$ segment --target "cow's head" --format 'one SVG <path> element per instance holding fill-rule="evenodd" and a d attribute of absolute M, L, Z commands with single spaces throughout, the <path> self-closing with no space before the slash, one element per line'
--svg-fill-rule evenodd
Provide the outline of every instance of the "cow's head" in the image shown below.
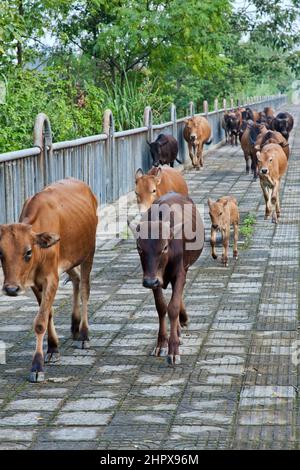
<path fill-rule="evenodd" d="M 168 262 L 170 245 L 171 242 L 178 233 L 182 231 L 182 223 L 178 224 L 174 228 L 170 228 L 170 224 L 168 222 L 160 221 L 144 221 L 137 225 L 129 224 L 129 225 L 136 239 L 138 254 L 139 252 L 143 273 L 143 286 L 147 288 L 154 289 L 163 286 L 163 279 L 165 270 Z"/>
<path fill-rule="evenodd" d="M 19 223 L 18 224 L 0 225 L 0 257 L 4 275 L 3 294 L 10 296 L 16 296 L 24 292 L 26 286 L 31 283 L 30 276 L 33 273 L 39 250 L 47 249 L 55 244 L 60 240 L 57 234 L 45 232 L 41 233 L 36 233 L 32 231 L 32 226 L 27 224 Z"/>
<path fill-rule="evenodd" d="M 195 119 L 195 117 L 194 117 L 184 120 L 185 126 L 185 128 L 188 132 L 188 137 L 191 144 L 195 144 L 198 138 L 198 128 L 200 123 L 198 119 Z"/>
<path fill-rule="evenodd" d="M 168 144 L 168 140 L 166 139 L 162 140 L 157 140 L 151 143 L 147 141 L 147 143 L 149 146 L 151 155 L 153 160 L 153 164 L 154 166 L 158 166 L 162 159 L 162 152 L 163 152 L 162 148 Z"/>
<path fill-rule="evenodd" d="M 256 153 L 258 169 L 258 172 L 261 177 L 268 177 L 273 166 L 273 161 L 274 155 L 276 151 L 275 145 L 271 144 L 266 146 L 261 150 Z"/>
<path fill-rule="evenodd" d="M 158 168 L 156 174 L 157 175 L 152 175 L 144 174 L 143 169 L 138 169 L 135 174 L 135 180 L 136 182 L 135 191 L 140 212 L 144 212 L 149 209 L 152 204 L 157 198 L 157 187 L 161 182 L 161 168 Z"/>
<path fill-rule="evenodd" d="M 208 201 L 209 213 L 211 219 L 212 227 L 213 229 L 218 230 L 225 226 L 227 224 L 228 220 L 228 210 L 227 212 L 228 205 L 228 201 L 222 202 L 222 203 L 217 201 L 213 202 L 209 197 Z"/>
<path fill-rule="evenodd" d="M 276 117 L 276 129 L 281 133 L 283 137 L 287 140 L 289 139 L 288 124 L 286 118 L 280 118 Z"/>

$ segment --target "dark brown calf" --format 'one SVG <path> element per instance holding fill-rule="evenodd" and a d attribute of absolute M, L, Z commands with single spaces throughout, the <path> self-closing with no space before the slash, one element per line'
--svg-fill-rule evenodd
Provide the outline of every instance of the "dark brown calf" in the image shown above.
<path fill-rule="evenodd" d="M 87 307 L 90 289 L 89 280 L 93 262 L 97 221 L 97 200 L 88 186 L 81 181 L 73 179 L 66 179 L 58 182 L 47 187 L 25 202 L 20 218 L 20 223 L 7 225 L 0 225 L 0 255 L 4 276 L 3 293 L 9 296 L 16 296 L 24 292 L 26 287 L 31 287 L 37 299 L 39 306 L 39 311 L 34 321 L 34 328 L 36 336 L 36 348 L 33 359 L 30 377 L 30 381 L 39 382 L 44 380 L 44 367 L 43 340 L 48 329 L 48 348 L 46 362 L 55 362 L 58 358 L 58 339 L 55 331 L 52 308 L 58 286 L 60 273 L 67 272 L 72 281 L 74 293 L 72 319 L 72 331 L 73 339 L 80 341 L 82 348 L 88 339 L 88 314 Z M 82 312 L 80 313 L 79 293 L 81 294 L 82 306 Z M 80 277 L 75 267 L 80 266 Z"/>
<path fill-rule="evenodd" d="M 168 362 L 173 365 L 180 362 L 179 344 L 180 328 L 188 323 L 188 318 L 183 301 L 183 292 L 188 269 L 198 258 L 202 251 L 204 243 L 204 226 L 196 206 L 191 199 L 177 193 L 167 193 L 152 204 L 151 208 L 144 214 L 140 223 L 136 226 L 129 224 L 137 241 L 137 249 L 139 253 L 143 271 L 143 283 L 144 287 L 152 289 L 159 318 L 159 328 L 157 344 L 153 355 L 160 356 L 168 355 Z M 172 287 L 172 295 L 168 306 L 164 298 L 162 289 L 166 289 L 170 282 Z M 170 321 L 170 336 L 168 340 L 166 320 L 166 312 Z"/>

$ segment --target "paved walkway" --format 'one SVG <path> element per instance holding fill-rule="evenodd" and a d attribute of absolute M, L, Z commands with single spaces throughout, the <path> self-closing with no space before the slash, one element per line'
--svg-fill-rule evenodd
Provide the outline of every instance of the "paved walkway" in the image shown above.
<path fill-rule="evenodd" d="M 287 449 L 300 447 L 298 379 L 297 367 L 292 364 L 293 345 L 298 333 L 299 232 L 300 212 L 300 126 L 292 136 L 293 151 L 282 191 L 282 218 L 278 226 L 264 220 L 264 204 L 259 184 L 244 173 L 245 164 L 240 148 L 223 147 L 207 156 L 204 171 L 187 171 L 186 176 L 192 197 L 197 203 L 204 204 L 209 196 L 215 198 L 230 193 L 238 199 L 242 217 L 252 211 L 256 216 L 255 230 L 248 248 L 241 238 L 239 261 L 230 260 L 229 268 L 224 268 L 210 257 L 208 241 L 198 262 L 190 269 L 185 294 L 186 304 L 190 319 L 189 335 L 185 335 L 182 350 L 182 364 L 174 368 L 167 367 L 164 359 L 148 356 L 155 344 L 158 323 L 151 292 L 142 287 L 139 260 L 132 240 L 99 244 L 95 259 L 90 307 L 91 349 L 84 351 L 74 350 L 69 337 L 71 300 L 70 285 L 61 288 L 56 300 L 56 323 L 61 343 L 61 365 L 46 367 L 47 381 L 42 384 L 30 384 L 26 380 L 34 346 L 32 322 L 37 310 L 35 302 L 29 293 L 12 301 L 0 295 L 0 339 L 7 343 L 6 364 L 0 366 L 0 449 L 217 449 L 234 448 Z M 288 107 L 298 121 L 300 108 Z M 209 223 L 206 210 L 205 223 L 208 235 Z"/>

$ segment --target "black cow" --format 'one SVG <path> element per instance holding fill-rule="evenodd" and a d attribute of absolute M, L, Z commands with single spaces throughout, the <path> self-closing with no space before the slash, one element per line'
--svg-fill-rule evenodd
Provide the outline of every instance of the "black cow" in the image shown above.
<path fill-rule="evenodd" d="M 273 119 L 272 124 L 272 129 L 277 131 L 281 133 L 286 140 L 290 139 L 289 138 L 289 134 L 293 128 L 294 122 L 292 115 L 287 112 L 281 112 Z"/>
<path fill-rule="evenodd" d="M 155 141 L 151 143 L 147 142 L 150 148 L 151 155 L 153 160 L 153 165 L 155 166 L 167 164 L 173 167 L 175 159 L 178 163 L 182 163 L 177 159 L 178 151 L 178 143 L 176 139 L 171 135 L 160 134 Z"/>

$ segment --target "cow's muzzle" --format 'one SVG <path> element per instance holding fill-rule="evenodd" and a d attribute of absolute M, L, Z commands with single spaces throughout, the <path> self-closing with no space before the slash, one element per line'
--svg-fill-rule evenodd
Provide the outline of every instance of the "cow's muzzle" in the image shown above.
<path fill-rule="evenodd" d="M 21 290 L 20 286 L 10 285 L 4 285 L 3 288 L 3 292 L 5 295 L 13 297 L 18 296 L 18 295 L 21 291 Z"/>
<path fill-rule="evenodd" d="M 217 225 L 219 224 L 212 224 L 212 228 L 215 230 L 217 230 L 219 226 Z"/>
<path fill-rule="evenodd" d="M 268 169 L 267 168 L 263 168 L 259 171 L 263 174 L 267 174 L 268 173 Z"/>
<path fill-rule="evenodd" d="M 143 281 L 143 285 L 145 288 L 154 289 L 160 286 L 160 282 L 159 279 L 155 278 L 154 279 L 148 278 L 144 278 Z"/>
<path fill-rule="evenodd" d="M 190 137 L 190 141 L 193 143 L 194 143 L 196 139 L 196 135 L 192 134 Z"/>

